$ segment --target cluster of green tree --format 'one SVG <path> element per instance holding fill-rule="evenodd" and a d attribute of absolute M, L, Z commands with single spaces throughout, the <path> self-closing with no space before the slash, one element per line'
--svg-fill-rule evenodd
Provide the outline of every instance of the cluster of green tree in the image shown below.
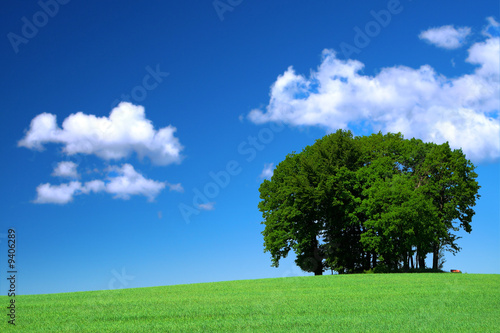
<path fill-rule="evenodd" d="M 259 208 L 263 215 L 265 227 L 263 232 L 265 252 L 271 252 L 272 266 L 278 267 L 280 259 L 286 257 L 291 249 L 296 253 L 296 263 L 302 270 L 320 275 L 328 269 L 343 273 L 352 273 L 370 270 L 390 271 L 416 269 L 425 269 L 425 260 L 428 254 L 433 254 L 433 269 L 438 269 L 438 260 L 443 249 L 450 251 L 454 254 L 460 250 L 456 242 L 460 238 L 454 233 L 462 228 L 469 233 L 479 188 L 474 166 L 460 150 L 451 150 L 448 144 L 425 143 L 417 139 L 406 139 L 400 134 L 374 134 L 370 136 L 354 137 L 350 131 L 339 130 L 316 141 L 312 146 L 308 146 L 300 153 L 289 154 L 276 168 L 272 178 L 261 183 Z"/>

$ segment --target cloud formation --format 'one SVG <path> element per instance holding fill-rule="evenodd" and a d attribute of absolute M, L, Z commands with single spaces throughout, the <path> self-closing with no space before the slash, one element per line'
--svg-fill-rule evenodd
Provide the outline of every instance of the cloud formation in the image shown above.
<path fill-rule="evenodd" d="M 115 166 L 107 168 L 108 174 L 106 180 L 92 180 L 84 183 L 77 181 L 73 181 L 69 183 L 57 185 L 53 185 L 48 183 L 37 186 L 37 198 L 33 201 L 36 203 L 46 203 L 65 204 L 72 201 L 75 195 L 105 192 L 113 195 L 113 198 L 128 200 L 131 196 L 140 195 L 147 197 L 149 201 L 153 201 L 166 186 L 169 186 L 171 190 L 181 191 L 182 187 L 180 184 L 170 184 L 167 182 L 161 182 L 148 179 L 134 169 L 132 165 L 128 164 L 124 164 L 120 167 Z"/>
<path fill-rule="evenodd" d="M 80 112 L 68 116 L 62 123 L 62 127 L 58 127 L 55 114 L 43 113 L 34 118 L 24 138 L 18 142 L 18 146 L 32 149 L 43 150 L 44 144 L 51 143 L 62 144 L 64 153 L 68 155 L 81 154 L 94 155 L 106 161 L 123 159 L 129 157 L 135 152 L 140 159 L 148 157 L 152 163 L 162 165 L 181 162 L 182 158 L 180 153 L 183 147 L 175 136 L 175 127 L 169 126 L 155 130 L 151 121 L 146 118 L 144 108 L 123 101 L 111 111 L 109 117 L 98 117 Z M 63 204 L 71 202 L 76 195 L 104 192 L 112 194 L 113 198 L 126 200 L 133 196 L 139 195 L 147 197 L 149 201 L 153 201 L 164 188 L 168 187 L 170 191 L 183 192 L 184 190 L 180 183 L 174 184 L 148 179 L 134 169 L 133 165 L 126 163 L 119 166 L 110 166 L 103 171 L 108 174 L 104 179 L 95 179 L 85 182 L 76 181 L 80 176 L 77 171 L 78 164 L 70 161 L 64 161 L 57 164 L 51 176 L 74 179 L 72 182 L 55 185 L 49 183 L 41 184 L 36 188 L 37 198 L 32 202 L 42 204 L 48 203 Z"/>
<path fill-rule="evenodd" d="M 461 47 L 464 43 L 468 34 L 469 36 L 472 30 L 468 27 L 464 27 L 456 28 L 451 25 L 447 25 L 441 27 L 429 29 L 420 33 L 419 38 L 428 42 L 435 45 L 435 46 L 447 49 L 455 49 Z"/>
<path fill-rule="evenodd" d="M 48 113 L 43 113 L 35 117 L 31 122 L 30 128 L 23 139 L 19 141 L 18 145 L 26 148 L 41 150 L 46 143 L 63 144 L 63 152 L 68 155 L 81 154 L 95 155 L 104 160 L 118 160 L 129 156 L 135 152 L 139 158 L 148 157 L 154 164 L 163 165 L 180 162 L 182 158 L 180 153 L 183 147 L 174 135 L 176 128 L 170 125 L 166 127 L 155 130 L 151 121 L 146 118 L 144 107 L 122 102 L 110 112 L 109 117 L 98 117 L 80 112 L 68 116 L 62 123 L 61 129 L 57 124 L 56 115 Z"/>
<path fill-rule="evenodd" d="M 79 176 L 77 170 L 77 166 L 78 165 L 73 162 L 69 161 L 65 161 L 58 163 L 58 164 L 54 169 L 52 176 L 61 177 L 74 178 L 78 178 Z"/>
<path fill-rule="evenodd" d="M 131 164 L 125 164 L 121 167 L 110 167 L 107 181 L 103 184 L 102 189 L 109 193 L 114 194 L 114 198 L 118 198 L 128 200 L 131 195 L 142 195 L 147 197 L 151 201 L 158 195 L 160 191 L 164 189 L 166 185 L 164 182 L 160 182 L 149 179 L 147 179 L 135 170 Z M 111 173 L 116 173 L 116 176 L 110 176 Z"/>
<path fill-rule="evenodd" d="M 75 193 L 81 189 L 81 183 L 77 181 L 74 181 L 66 184 L 56 185 L 52 185 L 48 183 L 39 185 L 36 190 L 37 192 L 37 197 L 34 201 L 34 203 L 44 204 L 47 203 L 61 204 L 65 204 L 72 201 Z"/>
<path fill-rule="evenodd" d="M 269 103 L 265 110 L 255 109 L 248 114 L 248 118 L 255 123 L 282 122 L 294 126 L 321 126 L 332 132 L 339 128 L 345 129 L 350 125 L 369 125 L 374 131 L 401 132 L 407 137 L 416 137 L 426 141 L 440 143 L 448 141 L 453 148 L 462 148 L 469 158 L 476 161 L 485 160 L 497 160 L 500 156 L 500 126 L 499 117 L 500 95 L 500 65 L 499 61 L 500 37 L 488 37 L 485 41 L 476 43 L 471 46 L 466 61 L 477 66 L 473 73 L 451 78 L 438 73 L 430 65 L 424 65 L 417 69 L 401 66 L 383 68 L 375 77 L 361 74 L 364 64 L 355 60 L 342 60 L 337 58 L 334 50 L 324 50 L 322 62 L 316 71 L 312 71 L 309 77 L 297 74 L 290 66 L 274 83 L 271 88 Z"/>

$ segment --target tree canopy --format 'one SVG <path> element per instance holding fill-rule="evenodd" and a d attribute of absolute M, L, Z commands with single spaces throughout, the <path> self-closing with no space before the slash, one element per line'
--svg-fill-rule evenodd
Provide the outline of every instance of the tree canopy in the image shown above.
<path fill-rule="evenodd" d="M 280 259 L 285 258 L 292 249 L 296 255 L 296 263 L 302 270 L 320 275 L 328 268 L 341 273 L 361 272 L 371 269 L 389 271 L 414 268 L 425 268 L 425 260 L 428 254 L 433 254 L 433 269 L 437 269 L 439 252 L 444 249 L 455 253 L 459 251 L 456 232 L 462 229 L 469 233 L 479 188 L 474 166 L 460 150 L 452 150 L 448 144 L 425 143 L 417 139 L 406 139 L 400 134 L 374 134 L 370 136 L 354 137 L 350 131 L 339 130 L 316 141 L 313 145 L 305 147 L 302 152 L 289 154 L 276 168 L 270 180 L 264 180 L 259 189 L 261 200 L 258 207 L 264 218 L 264 251 L 271 254 L 272 266 L 278 267 Z"/>

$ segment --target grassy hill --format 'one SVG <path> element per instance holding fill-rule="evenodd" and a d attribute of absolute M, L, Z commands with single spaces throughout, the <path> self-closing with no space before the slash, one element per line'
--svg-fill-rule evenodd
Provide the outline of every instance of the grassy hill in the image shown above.
<path fill-rule="evenodd" d="M 252 280 L 158 287 L 58 294 L 17 296 L 16 300 L 17 330 L 24 332 L 215 332 L 239 331 L 288 332 L 366 332 L 389 331 L 434 332 L 441 331 L 500 332 L 500 275 L 454 274 L 438 274 L 379 274 L 319 276 Z M 8 298 L 3 295 L 0 299 L 2 310 L 0 331 L 13 330 L 7 326 L 7 312 Z"/>

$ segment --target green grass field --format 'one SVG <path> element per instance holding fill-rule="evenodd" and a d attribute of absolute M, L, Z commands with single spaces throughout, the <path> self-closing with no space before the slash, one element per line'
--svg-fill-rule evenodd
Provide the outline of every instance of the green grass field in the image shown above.
<path fill-rule="evenodd" d="M 500 275 L 454 274 L 448 273 L 428 274 L 374 274 L 297 277 L 238 281 L 116 290 L 57 294 L 17 296 L 16 301 L 16 330 L 23 332 L 229 332 L 233 331 L 292 332 L 383 332 L 387 331 L 428 332 L 458 331 L 463 332 L 500 332 Z M 7 314 L 8 297 L 2 296 L 0 301 L 3 311 L 0 331 L 15 330 L 7 326 Z"/>

